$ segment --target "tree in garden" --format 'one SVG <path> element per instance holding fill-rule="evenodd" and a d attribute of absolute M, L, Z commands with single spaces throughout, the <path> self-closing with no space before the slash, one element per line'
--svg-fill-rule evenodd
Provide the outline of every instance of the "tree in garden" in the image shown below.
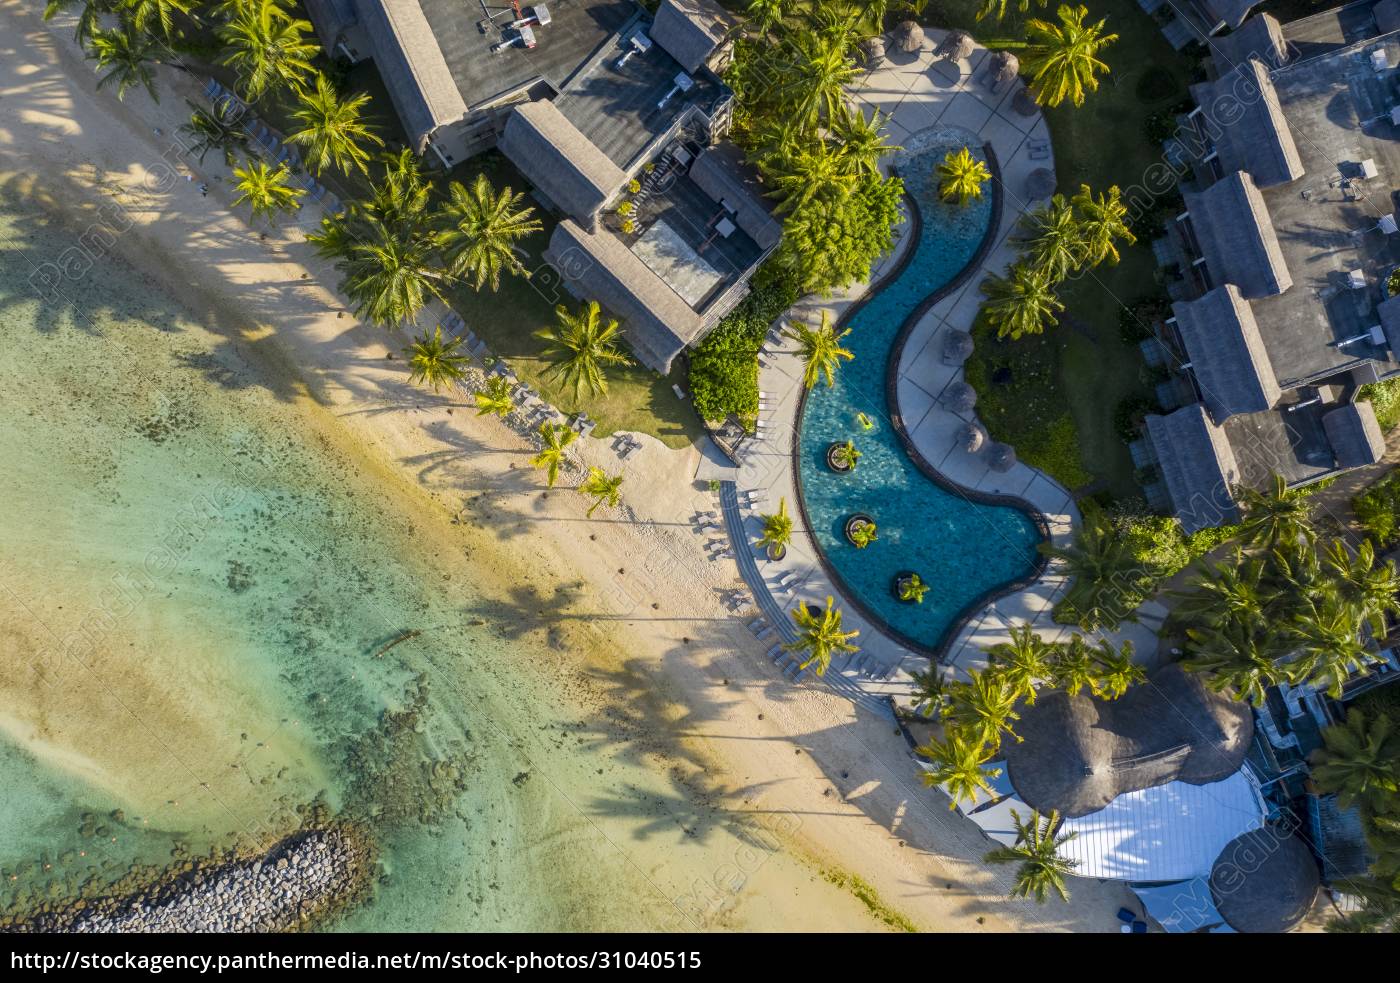
<path fill-rule="evenodd" d="M 439 240 L 452 276 L 472 283 L 478 291 L 488 281 L 493 291 L 498 289 L 502 270 L 517 275 L 528 275 L 515 251 L 519 241 L 541 230 L 543 224 L 533 217 L 535 208 L 522 205 L 526 196 L 507 187 L 497 194 L 484 174 L 478 174 L 470 190 L 457 181 L 449 185 L 449 200 L 442 213 L 444 227 Z"/>
<path fill-rule="evenodd" d="M 955 151 L 949 151 L 942 162 L 937 165 L 937 173 L 939 180 L 939 195 L 944 200 L 965 204 L 972 199 L 981 197 L 983 186 L 992 176 L 983 162 L 972 155 L 967 146 Z"/>
<path fill-rule="evenodd" d="M 1217 692 L 1232 692 L 1237 699 L 1246 700 L 1256 706 L 1262 706 L 1269 688 L 1291 677 L 1278 663 L 1285 644 L 1272 626 L 1248 627 L 1237 622 L 1225 624 L 1218 628 L 1188 628 L 1188 657 L 1182 664 L 1188 671 L 1208 674 L 1207 686 Z"/>
<path fill-rule="evenodd" d="M 787 509 L 785 497 L 780 498 L 778 512 L 762 516 L 762 525 L 763 533 L 756 545 L 763 547 L 770 547 L 776 551 L 785 550 L 791 539 L 793 523 Z"/>
<path fill-rule="evenodd" d="M 1075 107 L 1082 105 L 1086 94 L 1097 90 L 1099 74 L 1107 73 L 1110 67 L 1097 56 L 1103 49 L 1118 39 L 1117 34 L 1104 34 L 1104 19 L 1092 24 L 1083 23 L 1089 12 L 1086 7 L 1061 4 L 1056 11 L 1057 25 L 1036 18 L 1027 23 L 1027 56 L 1022 67 L 1031 77 L 1030 88 L 1038 104 L 1052 107 L 1060 105 L 1067 97 Z"/>
<path fill-rule="evenodd" d="M 834 374 L 841 361 L 854 359 L 854 354 L 840 345 L 841 340 L 851 332 L 849 328 L 838 332 L 830 321 L 828 309 L 822 308 L 819 326 L 814 328 L 804 322 L 790 321 L 783 330 L 783 336 L 797 343 L 805 365 L 803 380 L 805 388 L 810 389 L 824 376 L 828 387 L 834 386 Z"/>
<path fill-rule="evenodd" d="M 808 206 L 814 199 L 848 194 L 855 185 L 860 175 L 852 170 L 847 159 L 836 147 L 825 141 L 818 141 L 808 145 L 795 148 L 770 163 L 766 171 L 766 180 L 773 188 L 771 195 L 780 200 L 775 212 L 781 214 Z"/>
<path fill-rule="evenodd" d="M 1006 680 L 993 671 L 972 672 L 969 681 L 955 683 L 950 686 L 947 718 L 952 726 L 958 727 L 970 740 L 995 746 L 1000 744 L 1000 734 L 1003 730 L 1020 740 L 1012 727 L 1012 722 L 1020 718 L 1015 709 L 1018 697 Z"/>
<path fill-rule="evenodd" d="M 1277 597 L 1275 588 L 1265 581 L 1265 563 L 1258 557 L 1245 557 L 1237 547 L 1231 560 L 1214 564 L 1202 570 L 1191 582 L 1189 590 L 1174 592 L 1180 600 L 1172 615 L 1179 621 L 1189 627 L 1208 629 L 1225 624 L 1237 625 L 1249 630 L 1263 628 L 1268 608 Z"/>
<path fill-rule="evenodd" d="M 1353 673 L 1381 660 L 1378 654 L 1370 650 L 1360 637 L 1360 621 L 1357 611 L 1332 594 L 1298 615 L 1292 634 L 1296 644 L 1296 662 L 1289 666 L 1295 678 L 1327 689 L 1328 695 L 1335 699 L 1340 698 L 1343 686 Z"/>
<path fill-rule="evenodd" d="M 346 175 L 352 167 L 367 175 L 370 156 L 365 145 L 383 146 L 383 141 L 364 120 L 364 110 L 370 98 L 365 92 L 344 99 L 338 95 L 325 74 L 317 74 L 314 90 L 298 92 L 298 104 L 291 114 L 299 127 L 289 135 L 288 142 L 301 146 L 306 167 L 314 174 L 321 175 L 333 167 Z"/>
<path fill-rule="evenodd" d="M 192 111 L 189 121 L 179 127 L 179 133 L 190 140 L 189 152 L 196 155 L 198 161 L 202 164 L 208 152 L 214 149 L 220 150 L 227 165 L 232 168 L 237 152 L 247 153 L 249 139 L 246 132 L 240 124 L 230 103 L 221 101 L 215 103 L 209 111 L 187 102 Z"/>
<path fill-rule="evenodd" d="M 492 415 L 503 418 L 509 414 L 513 408 L 513 385 L 505 376 L 494 375 L 488 379 L 484 389 L 474 394 L 478 416 Z"/>
<path fill-rule="evenodd" d="M 924 597 L 930 589 L 930 585 L 926 582 L 916 573 L 912 573 L 899 584 L 898 594 L 901 601 L 922 604 Z"/>
<path fill-rule="evenodd" d="M 441 325 L 437 325 L 433 334 L 425 333 L 405 350 L 410 368 L 410 382 L 429 385 L 435 392 L 458 381 L 462 376 L 469 357 L 459 351 L 464 339 L 460 336 L 444 340 Z"/>
<path fill-rule="evenodd" d="M 600 468 L 590 465 L 588 476 L 577 489 L 581 493 L 595 499 L 586 514 L 590 518 L 599 506 L 606 504 L 611 508 L 616 508 L 620 501 L 620 487 L 625 477 L 621 473 L 610 476 Z"/>
<path fill-rule="evenodd" d="M 805 655 L 805 660 L 800 663 L 800 668 L 804 669 L 815 664 L 817 676 L 824 675 L 834 655 L 858 652 L 858 646 L 851 644 L 850 639 L 857 637 L 860 631 L 844 631 L 842 627 L 842 612 L 834 607 L 834 597 L 827 595 L 825 609 L 821 610 L 805 603 L 800 604 L 792 610 L 791 615 L 799 633 L 798 639 L 783 646 L 784 650 Z"/>
<path fill-rule="evenodd" d="M 536 331 L 536 336 L 550 343 L 543 354 L 556 362 L 546 371 L 572 387 L 575 397 L 579 397 L 585 385 L 594 396 L 607 394 L 607 384 L 603 367 L 631 365 L 633 361 L 620 349 L 619 324 L 615 318 L 604 323 L 598 301 L 589 301 L 579 312 L 572 312 L 563 304 L 556 306 L 556 325 Z"/>
<path fill-rule="evenodd" d="M 888 119 L 876 109 L 868 119 L 861 110 L 843 106 L 829 128 L 837 148 L 838 165 L 841 171 L 854 177 L 879 177 L 879 162 L 886 155 L 898 149 L 886 143 L 885 130 Z"/>
<path fill-rule="evenodd" d="M 229 20 L 218 28 L 218 37 L 225 47 L 221 62 L 238 72 L 242 86 L 239 94 L 254 102 L 273 89 L 287 87 L 300 91 L 312 70 L 311 61 L 320 51 L 320 46 L 305 36 L 313 30 L 309 21 L 293 17 L 277 0 L 232 0 L 225 6 L 229 11 Z"/>
<path fill-rule="evenodd" d="M 766 36 L 781 24 L 793 0 L 750 0 L 747 10 L 749 27 L 760 34 Z"/>
<path fill-rule="evenodd" d="M 1117 534 L 1107 516 L 1097 509 L 1085 510 L 1083 523 L 1072 544 L 1063 547 L 1044 543 L 1040 548 L 1044 554 L 1059 561 L 1075 581 L 1065 601 L 1074 611 L 1081 627 L 1090 630 L 1102 624 L 1117 624 L 1128 612 L 1125 608 L 1129 598 L 1136 597 L 1144 582 L 1150 582 L 1152 571 L 1143 565 L 1124 538 Z"/>
<path fill-rule="evenodd" d="M 1400 576 L 1391 560 L 1377 566 L 1374 545 L 1367 538 L 1353 553 L 1342 540 L 1334 540 L 1323 553 L 1323 565 L 1332 578 L 1332 582 L 1341 603 L 1357 613 L 1369 626 L 1374 637 L 1380 638 L 1386 634 L 1388 617 L 1400 614 Z"/>
<path fill-rule="evenodd" d="M 129 24 L 108 30 L 97 29 L 92 32 L 87 47 L 88 56 L 93 58 L 101 75 L 97 84 L 98 89 L 115 85 L 118 98 L 123 98 L 127 90 L 134 86 L 144 87 L 153 100 L 158 101 L 153 69 L 156 53 L 154 42 L 146 35 L 136 30 Z"/>
<path fill-rule="evenodd" d="M 1027 705 L 1034 705 L 1037 688 L 1053 680 L 1054 672 L 1050 656 L 1053 649 L 1033 629 L 1030 624 L 1024 623 L 1009 630 L 1009 642 L 999 643 L 988 650 L 989 670 L 1004 682 L 1016 699 L 1025 701 Z"/>
<path fill-rule="evenodd" d="M 980 5 L 975 19 L 980 21 L 990 16 L 999 22 L 1004 18 L 1008 7 L 1008 0 L 980 0 Z M 1022 12 L 1026 12 L 1030 5 L 1030 0 L 1018 0 L 1017 9 Z M 1038 6 L 1042 7 L 1046 6 L 1048 0 L 1036 0 Z"/>
<path fill-rule="evenodd" d="M 996 793 L 991 782 L 1001 775 L 1001 769 L 987 767 L 992 751 L 983 744 L 969 738 L 954 728 L 948 730 L 943 741 L 934 740 L 917 749 L 917 753 L 929 761 L 931 766 L 923 770 L 923 781 L 928 787 L 943 786 L 951 798 L 950 809 L 954 809 L 959 802 L 975 803 L 982 792 L 991 797 Z"/>
<path fill-rule="evenodd" d="M 923 716 L 929 718 L 943 716 L 948 704 L 950 682 L 948 677 L 935 665 L 931 665 L 928 670 L 921 672 L 916 670 L 910 673 L 914 684 L 912 705 L 920 708 Z"/>
<path fill-rule="evenodd" d="M 835 119 L 844 105 L 845 89 L 860 73 L 850 60 L 843 40 L 813 31 L 799 31 L 790 35 L 782 48 L 776 88 L 777 98 L 786 111 L 783 115 L 794 128 L 812 128 L 822 121 Z"/>
<path fill-rule="evenodd" d="M 1322 732 L 1323 746 L 1312 753 L 1310 760 L 1312 766 L 1311 777 L 1321 791 L 1338 794 L 1338 804 L 1345 810 L 1360 805 L 1374 812 L 1390 812 L 1400 807 L 1400 738 L 1387 715 L 1379 713 L 1370 719 L 1361 709 L 1352 708 L 1347 713 L 1344 723 L 1325 728 Z"/>
<path fill-rule="evenodd" d="M 1119 187 L 1110 186 L 1107 194 L 1101 193 L 1095 196 L 1088 185 L 1081 185 L 1081 190 L 1071 201 L 1079 223 L 1084 262 L 1091 267 L 1106 261 L 1115 266 L 1121 258 L 1114 242 L 1121 240 L 1132 246 L 1137 240 L 1127 224 L 1128 209 L 1121 200 Z"/>
<path fill-rule="evenodd" d="M 1146 681 L 1146 672 L 1143 666 L 1133 660 L 1133 643 L 1126 639 L 1118 649 L 1105 638 L 1093 649 L 1094 678 L 1090 685 L 1093 693 L 1102 698 L 1112 700 L 1122 697 L 1132 686 Z"/>
<path fill-rule="evenodd" d="M 1058 282 L 1079 269 L 1084 262 L 1087 254 L 1082 226 L 1072 206 L 1062 195 L 1055 194 L 1047 205 L 1026 214 L 1021 221 L 1022 241 L 1025 247 L 1025 253 L 1033 268 L 1045 274 L 1051 282 Z"/>
<path fill-rule="evenodd" d="M 796 209 L 785 219 L 783 238 L 775 257 L 776 264 L 791 273 L 802 291 L 825 295 L 834 287 L 841 287 L 867 278 L 873 263 L 889 252 L 893 245 L 893 227 L 903 220 L 903 185 L 899 178 L 880 179 L 866 176 L 849 194 L 828 194 L 815 197 L 808 205 Z"/>
<path fill-rule="evenodd" d="M 285 164 L 279 164 L 274 170 L 265 161 L 245 161 L 245 167 L 234 169 L 235 187 L 239 193 L 231 205 L 248 204 L 254 217 L 264 217 L 271 225 L 279 214 L 294 211 L 300 207 L 299 200 L 304 193 L 303 189 L 291 184 L 291 172 Z"/>
<path fill-rule="evenodd" d="M 1065 879 L 1078 867 L 1078 861 L 1059 856 L 1059 848 L 1078 834 L 1072 833 L 1056 835 L 1061 823 L 1058 812 L 1052 810 L 1046 817 L 1035 811 L 1024 822 L 1013 808 L 1012 816 L 1017 832 L 1014 846 L 1002 846 L 988 853 L 984 859 L 991 864 L 1016 863 L 1018 867 L 1012 897 L 1031 898 L 1043 904 L 1052 890 L 1065 902 L 1070 898 Z"/>
<path fill-rule="evenodd" d="M 119 0 L 117 6 L 122 15 L 137 31 L 150 35 L 156 35 L 168 43 L 175 39 L 177 19 L 190 16 L 195 4 L 190 0 Z"/>
<path fill-rule="evenodd" d="M 1289 489 L 1282 475 L 1273 474 L 1271 490 L 1264 492 L 1249 487 L 1241 488 L 1237 497 L 1242 508 L 1243 516 L 1239 529 L 1240 538 L 1250 545 L 1269 549 L 1303 540 L 1312 541 L 1314 534 L 1311 518 L 1311 504 L 1305 491 L 1301 489 Z"/>
<path fill-rule="evenodd" d="M 1093 651 L 1084 637 L 1076 633 L 1066 643 L 1056 646 L 1051 661 L 1052 678 L 1056 688 L 1070 696 L 1076 695 L 1086 688 L 1092 692 L 1098 680 L 1098 673 Z"/>
<path fill-rule="evenodd" d="M 1064 310 L 1064 305 L 1053 291 L 1050 278 L 1046 272 L 1024 262 L 1019 262 L 1010 267 L 1008 278 L 990 273 L 982 282 L 980 288 L 987 300 L 982 309 L 987 319 L 997 330 L 998 338 L 1018 339 L 1029 334 L 1039 334 L 1047 327 L 1057 323 L 1056 314 Z"/>
<path fill-rule="evenodd" d="M 547 486 L 553 488 L 557 480 L 558 474 L 566 458 L 565 449 L 576 439 L 577 433 L 565 424 L 546 422 L 541 423 L 538 432 L 543 445 L 541 451 L 532 458 L 532 466 L 546 470 Z"/>

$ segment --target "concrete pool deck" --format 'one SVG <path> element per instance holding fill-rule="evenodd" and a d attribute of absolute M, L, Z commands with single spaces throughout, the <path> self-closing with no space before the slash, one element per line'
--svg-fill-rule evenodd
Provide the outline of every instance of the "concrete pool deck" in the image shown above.
<path fill-rule="evenodd" d="M 1067 543 L 1081 518 L 1068 491 L 1042 472 L 1019 462 L 1007 474 L 990 471 L 983 456 L 966 454 L 955 442 L 956 430 L 976 414 L 954 414 L 939 399 L 951 382 L 962 380 L 962 368 L 944 364 L 940 356 L 946 332 L 970 329 L 981 302 L 978 286 L 988 272 L 1001 272 L 1017 255 L 1008 238 L 1023 214 L 1046 200 L 1026 197 L 1026 182 L 1033 170 L 1054 167 L 1048 149 L 1049 133 L 1040 112 L 1023 117 L 1012 105 L 1021 81 L 993 94 L 985 66 L 991 52 L 979 45 L 970 58 L 957 63 L 932 57 L 945 31 L 929 30 L 919 53 L 893 56 L 865 75 L 853 93 L 858 107 L 890 115 L 890 142 L 898 145 L 911 135 L 934 126 L 958 126 L 973 132 L 992 149 L 1000 165 L 1002 206 L 999 225 L 978 268 L 920 319 L 903 347 L 898 368 L 897 402 L 910 438 L 921 455 L 946 478 L 965 489 L 1020 498 L 1045 515 L 1053 542 Z M 767 395 L 760 413 L 763 434 L 744 443 L 736 482 L 747 541 L 733 543 L 735 550 L 750 549 L 761 534 L 761 515 L 773 511 L 782 497 L 800 527 L 793 453 L 801 395 L 802 362 L 791 343 L 779 335 L 779 326 L 792 319 L 816 323 L 824 307 L 835 322 L 903 257 L 910 244 L 907 225 L 900 228 L 895 250 L 872 270 L 871 280 L 828 298 L 804 297 L 775 324 L 760 360 L 759 389 Z M 930 659 L 904 645 L 871 622 L 829 578 L 806 529 L 798 528 L 785 557 L 779 562 L 756 556 L 762 583 L 749 585 L 756 592 L 767 590 L 785 613 L 801 599 L 821 601 L 828 593 L 836 597 L 848 629 L 859 629 L 860 654 L 834 660 L 828 673 L 835 688 L 847 691 L 852 684 L 868 694 L 907 704 L 913 685 L 909 672 L 926 670 Z M 1067 633 L 1049 614 L 1068 583 L 1053 561 L 1041 577 L 1025 588 L 987 604 L 960 627 L 946 650 L 942 664 L 963 671 L 983 664 L 982 649 L 1007 639 L 1009 627 L 1027 621 L 1050 640 Z"/>

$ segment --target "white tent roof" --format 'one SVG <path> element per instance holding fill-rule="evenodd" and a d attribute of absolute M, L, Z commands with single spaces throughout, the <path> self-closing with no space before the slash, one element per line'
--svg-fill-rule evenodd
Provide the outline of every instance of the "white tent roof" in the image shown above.
<path fill-rule="evenodd" d="M 1086 816 L 1064 820 L 1062 830 L 1079 834 L 1061 848 L 1060 855 L 1080 861 L 1076 875 L 1146 882 L 1178 881 L 1208 875 L 1221 850 L 1237 836 L 1262 826 L 1266 813 L 1259 791 L 1246 770 L 1242 769 L 1222 781 L 1198 786 L 1178 781 L 1118 796 L 1106 808 Z"/>
<path fill-rule="evenodd" d="M 1169 933 L 1191 933 L 1203 930 L 1211 934 L 1236 934 L 1215 907 L 1207 878 L 1202 877 L 1176 883 L 1133 888 L 1134 892 L 1143 904 L 1148 914 Z"/>

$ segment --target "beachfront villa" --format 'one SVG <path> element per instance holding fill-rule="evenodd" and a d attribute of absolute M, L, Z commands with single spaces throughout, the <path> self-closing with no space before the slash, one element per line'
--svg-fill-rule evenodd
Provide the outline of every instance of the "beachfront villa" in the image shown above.
<path fill-rule="evenodd" d="M 1395 191 L 1400 175 L 1400 2 L 1366 0 L 1287 24 L 1261 13 L 1212 45 L 1215 78 L 1191 87 L 1196 104 L 1166 148 L 1168 158 L 1189 176 L 1179 185 L 1185 206 L 1153 248 L 1162 266 L 1177 277 L 1168 285 L 1175 303 L 1158 339 L 1145 343 L 1149 361 L 1174 372 L 1157 390 L 1165 412 L 1147 417 L 1145 436 L 1132 446 L 1135 462 L 1157 476 L 1146 488 L 1149 500 L 1178 516 L 1188 532 L 1236 519 L 1235 487 L 1261 485 L 1275 472 L 1296 487 L 1381 460 L 1386 445 L 1370 401 L 1359 399 L 1360 386 L 1400 375 L 1399 240 Z"/>
<path fill-rule="evenodd" d="M 324 45 L 352 61 L 373 59 L 413 150 L 447 169 L 480 152 L 497 147 L 531 183 L 535 197 L 562 217 L 544 255 L 564 289 L 578 298 L 598 301 L 620 318 L 638 361 L 665 375 L 681 352 L 698 341 L 747 294 L 750 276 L 778 243 L 782 232 L 752 170 L 725 137 L 729 129 L 734 97 L 718 76 L 729 54 L 730 16 L 713 0 L 663 0 L 653 19 L 633 0 L 551 0 L 537 4 L 474 0 L 307 0 L 308 11 Z M 626 216 L 614 209 L 625 193 L 630 199 Z"/>

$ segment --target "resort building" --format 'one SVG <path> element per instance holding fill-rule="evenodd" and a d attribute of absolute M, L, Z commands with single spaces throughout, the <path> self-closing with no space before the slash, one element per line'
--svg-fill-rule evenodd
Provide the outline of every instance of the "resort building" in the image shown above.
<path fill-rule="evenodd" d="M 653 19 L 633 0 L 550 0 L 532 5 L 494 0 L 307 0 L 308 11 L 326 47 L 353 61 L 374 60 L 410 144 L 419 154 L 447 169 L 484 150 L 497 147 L 522 172 L 542 204 L 561 215 L 545 256 L 568 293 L 599 302 L 620 319 L 638 361 L 664 374 L 684 348 L 698 341 L 746 295 L 751 274 L 780 240 L 781 230 L 752 170 L 724 139 L 730 127 L 734 96 L 717 75 L 728 59 L 733 19 L 713 0 L 663 0 Z"/>
<path fill-rule="evenodd" d="M 1400 265 L 1394 190 L 1400 183 L 1400 1 L 1367 0 L 1285 25 L 1262 13 L 1214 44 L 1215 78 L 1191 87 L 1196 105 L 1167 146 L 1168 159 L 1187 177 L 1179 185 L 1184 205 L 1153 248 L 1173 279 L 1168 288 L 1175 303 L 1148 359 L 1173 370 L 1172 379 L 1157 388 L 1163 412 L 1147 417 L 1145 438 L 1132 447 L 1136 464 L 1156 474 L 1147 487 L 1149 500 L 1179 516 L 1188 532 L 1235 520 L 1238 485 L 1259 486 L 1277 472 L 1293 487 L 1380 460 L 1386 447 L 1370 401 L 1357 399 L 1361 385 L 1400 375 L 1400 297 L 1392 296 L 1391 277 Z"/>
<path fill-rule="evenodd" d="M 958 807 L 992 839 L 1011 846 L 1017 840 L 1012 811 L 1022 818 L 1059 811 L 1063 832 L 1076 834 L 1060 847 L 1060 855 L 1077 862 L 1075 875 L 1128 881 L 1153 917 L 1169 931 L 1283 931 L 1298 923 L 1313 906 L 1321 878 L 1312 852 L 1264 797 L 1258 772 L 1254 715 L 1248 705 L 1210 690 L 1202 677 L 1173 664 L 1160 669 L 1115 702 L 1057 690 L 1039 695 L 1034 705 L 1021 706 L 1017 732 L 1022 741 L 1005 743 L 993 794 L 975 803 L 960 803 Z"/>

